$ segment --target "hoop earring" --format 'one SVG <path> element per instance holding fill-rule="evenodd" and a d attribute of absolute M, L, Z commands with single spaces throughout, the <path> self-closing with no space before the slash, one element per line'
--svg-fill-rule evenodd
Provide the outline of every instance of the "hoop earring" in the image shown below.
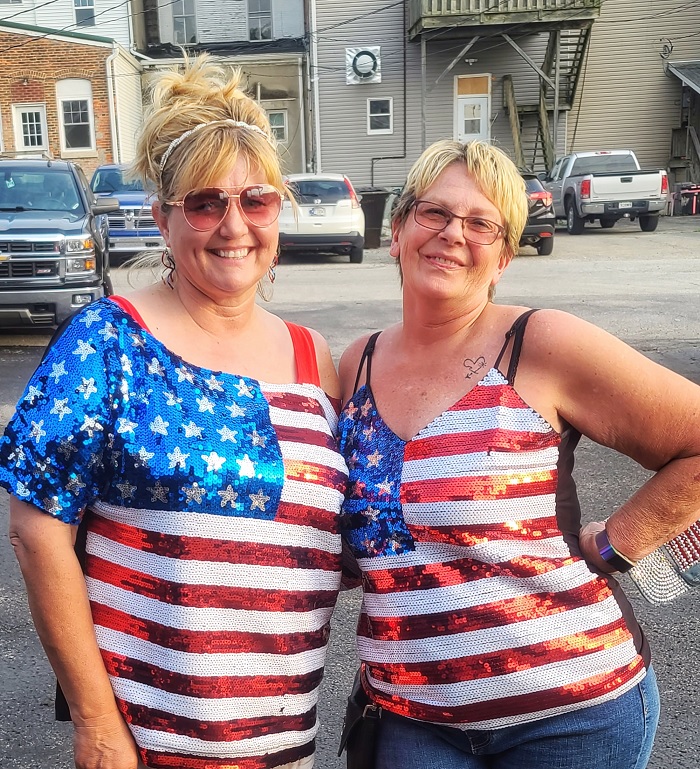
<path fill-rule="evenodd" d="M 161 254 L 161 262 L 163 266 L 163 275 L 162 279 L 171 290 L 174 289 L 174 284 L 173 279 L 176 269 L 176 265 L 170 247 L 166 245 Z"/>

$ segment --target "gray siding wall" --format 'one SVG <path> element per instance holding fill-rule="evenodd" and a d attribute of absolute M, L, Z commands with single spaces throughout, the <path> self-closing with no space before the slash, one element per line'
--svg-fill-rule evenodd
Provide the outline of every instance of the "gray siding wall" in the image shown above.
<path fill-rule="evenodd" d="M 354 185 L 370 185 L 372 158 L 402 155 L 406 129 L 407 158 L 375 161 L 375 185 L 393 187 L 402 184 L 409 169 L 422 150 L 421 50 L 419 41 L 407 43 L 406 86 L 407 119 L 404 127 L 403 8 L 387 7 L 383 0 L 351 0 L 341 3 L 336 0 L 317 0 L 318 44 L 322 171 L 348 173 Z M 469 40 L 433 41 L 427 45 L 426 144 L 445 138 L 452 138 L 454 130 L 454 80 L 457 75 L 491 75 L 491 140 L 511 155 L 512 141 L 508 119 L 503 106 L 502 78 L 507 73 L 513 77 L 517 101 L 521 104 L 536 104 L 539 92 L 537 76 L 513 48 L 499 38 L 486 37 L 470 50 L 466 57 L 478 60 L 470 66 L 462 58 L 437 85 L 437 79 Z M 382 82 L 375 84 L 345 85 L 345 47 L 381 45 Z M 392 135 L 367 135 L 367 99 L 393 97 L 394 131 Z M 542 61 L 547 42 L 547 34 L 516 38 L 519 45 L 538 62 Z M 563 148 L 566 122 L 562 113 L 559 145 Z"/>
<path fill-rule="evenodd" d="M 59 0 L 50 4 L 36 0 L 23 0 L 23 2 L 0 5 L 0 16 L 7 18 L 12 16 L 11 21 L 31 25 L 96 35 L 113 39 L 128 50 L 131 43 L 128 19 L 129 7 L 125 5 L 119 5 L 111 0 L 95 0 L 95 14 L 100 14 L 95 20 L 95 26 L 77 27 L 76 22 L 74 0 Z"/>
<path fill-rule="evenodd" d="M 579 85 L 578 99 L 568 121 L 568 150 L 631 149 L 635 151 L 642 166 L 648 168 L 665 168 L 670 158 L 672 128 L 679 128 L 680 116 L 681 83 L 675 76 L 666 74 L 662 57 L 663 37 L 674 43 L 670 61 L 677 61 L 700 58 L 700 37 L 696 34 L 700 27 L 700 5 L 682 0 L 605 0 L 600 18 L 594 23 L 585 77 Z"/>
<path fill-rule="evenodd" d="M 198 0 L 196 4 L 197 29 L 198 41 L 204 43 L 243 41 L 248 41 L 248 0 Z M 301 37 L 304 33 L 304 0 L 273 0 L 273 35 L 275 39 L 290 37 Z M 160 25 L 161 41 L 166 42 L 173 42 L 173 7 L 167 3 L 160 8 Z"/>

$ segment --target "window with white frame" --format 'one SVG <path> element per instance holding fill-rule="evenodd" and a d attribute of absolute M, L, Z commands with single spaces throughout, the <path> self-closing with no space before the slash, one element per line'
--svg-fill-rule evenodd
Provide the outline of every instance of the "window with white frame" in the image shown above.
<path fill-rule="evenodd" d="M 95 26 L 95 0 L 74 0 L 76 23 L 79 26 Z"/>
<path fill-rule="evenodd" d="M 389 134 L 393 133 L 393 98 L 385 98 L 381 99 L 368 99 L 367 104 L 367 134 Z"/>
<path fill-rule="evenodd" d="M 48 135 L 46 117 L 46 109 L 44 104 L 19 104 L 13 106 L 13 119 L 15 138 L 15 148 L 19 151 L 48 150 Z"/>
<path fill-rule="evenodd" d="M 261 40 L 268 40 L 272 39 L 272 0 L 248 0 L 249 39 L 252 41 Z"/>
<path fill-rule="evenodd" d="M 61 145 L 61 152 L 68 155 L 72 153 L 81 154 L 87 152 L 95 151 L 94 122 L 91 81 L 78 79 L 66 79 L 58 81 L 56 89 Z"/>
<path fill-rule="evenodd" d="M 191 44 L 197 42 L 197 30 L 196 19 L 195 0 L 176 0 L 173 4 L 173 18 L 174 42 L 180 44 Z"/>
<path fill-rule="evenodd" d="M 287 110 L 276 110 L 267 112 L 273 135 L 278 142 L 282 143 L 286 143 L 288 139 L 288 135 Z"/>

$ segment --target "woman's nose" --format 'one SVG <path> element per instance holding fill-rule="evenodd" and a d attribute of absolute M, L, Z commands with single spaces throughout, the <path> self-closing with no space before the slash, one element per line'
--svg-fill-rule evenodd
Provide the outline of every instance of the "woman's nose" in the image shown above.
<path fill-rule="evenodd" d="M 446 226 L 441 232 L 442 235 L 451 242 L 465 241 L 464 232 L 464 224 L 463 220 L 456 216 L 453 216 Z"/>
<path fill-rule="evenodd" d="M 249 229 L 249 224 L 243 215 L 237 198 L 231 197 L 229 203 L 226 213 L 219 226 L 219 230 L 222 235 L 230 237 L 240 236 L 247 233 Z"/>

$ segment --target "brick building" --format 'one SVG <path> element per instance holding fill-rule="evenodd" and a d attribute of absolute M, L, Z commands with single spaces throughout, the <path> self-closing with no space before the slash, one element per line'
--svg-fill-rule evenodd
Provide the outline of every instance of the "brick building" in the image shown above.
<path fill-rule="evenodd" d="M 136 134 L 142 117 L 141 70 L 139 62 L 117 43 L 109 38 L 0 21 L 0 152 L 37 156 L 43 153 L 79 162 L 88 176 L 101 163 L 130 161 L 133 156 Z"/>

